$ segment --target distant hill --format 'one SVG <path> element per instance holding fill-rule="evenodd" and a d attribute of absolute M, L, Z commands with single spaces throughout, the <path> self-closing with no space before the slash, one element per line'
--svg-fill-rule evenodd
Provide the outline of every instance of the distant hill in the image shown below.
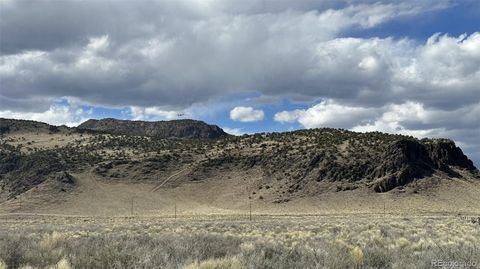
<path fill-rule="evenodd" d="M 231 136 L 218 126 L 206 124 L 205 122 L 187 119 L 183 120 L 161 121 L 152 122 L 144 121 L 139 121 L 121 120 L 109 118 L 99 120 L 91 119 L 84 122 L 77 127 L 70 128 L 66 126 L 57 126 L 35 121 L 0 118 L 0 135 L 4 135 L 9 134 L 25 132 L 45 133 L 89 131 L 119 135 L 128 135 L 145 136 L 161 138 L 175 138 L 198 139 L 217 139 Z"/>
<path fill-rule="evenodd" d="M 200 121 L 186 119 L 184 120 L 160 121 L 153 122 L 143 121 L 120 120 L 111 118 L 97 120 L 91 119 L 81 124 L 77 127 L 80 130 L 87 130 L 98 131 L 120 135 L 128 135 L 147 136 L 163 138 L 195 138 L 212 139 L 223 138 L 229 136 L 221 128 L 215 125 L 210 125 Z"/>
<path fill-rule="evenodd" d="M 0 135 L 4 134 L 20 132 L 57 132 L 69 130 L 70 128 L 63 126 L 58 126 L 50 125 L 46 123 L 29 120 L 22 120 L 12 119 L 0 118 Z"/>
<path fill-rule="evenodd" d="M 360 204 L 375 200 L 377 208 L 384 196 L 375 193 L 399 194 L 404 200 L 402 208 L 409 204 L 411 197 L 420 206 L 434 197 L 439 203 L 437 209 L 450 205 L 443 202 L 445 195 L 457 201 L 450 192 L 457 189 L 466 209 L 478 201 L 476 192 L 480 194 L 480 175 L 473 163 L 450 139 L 418 139 L 409 136 L 388 134 L 377 132 L 361 133 L 329 128 L 302 130 L 280 133 L 260 133 L 238 137 L 227 135 L 220 127 L 193 120 L 181 120 L 161 122 L 128 121 L 109 119 L 87 121 L 77 128 L 57 127 L 37 122 L 0 119 L 0 127 L 4 129 L 0 145 L 0 205 L 18 210 L 21 201 L 29 201 L 32 206 L 51 205 L 54 199 L 78 199 L 71 203 L 90 204 L 79 211 L 87 210 L 98 202 L 88 200 L 99 195 L 98 184 L 103 184 L 101 191 L 108 193 L 111 200 L 101 200 L 112 205 L 122 203 L 131 198 L 116 198 L 139 188 L 147 188 L 137 193 L 144 199 L 153 199 L 150 206 L 167 203 L 161 199 L 172 191 L 181 196 L 184 203 L 194 206 L 242 207 L 250 200 L 263 205 L 292 204 L 330 197 L 327 202 L 334 206 L 340 202 L 349 207 L 360 196 L 365 198 Z M 444 190 L 436 196 L 430 194 L 436 190 Z M 300 203 L 294 210 L 304 208 Z M 152 195 L 158 191 L 163 195 Z"/>

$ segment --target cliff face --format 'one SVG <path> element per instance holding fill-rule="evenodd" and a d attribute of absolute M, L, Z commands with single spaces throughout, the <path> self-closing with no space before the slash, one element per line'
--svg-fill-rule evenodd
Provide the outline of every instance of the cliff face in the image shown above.
<path fill-rule="evenodd" d="M 107 119 L 97 120 L 91 119 L 78 126 L 78 129 L 105 132 L 113 134 L 122 135 L 152 136 L 162 138 L 179 138 L 202 139 L 217 139 L 229 136 L 221 128 L 215 125 L 210 125 L 201 121 L 189 120 L 183 120 L 161 121 L 154 122 L 121 120 L 113 119 Z"/>
<path fill-rule="evenodd" d="M 375 184 L 374 187 L 377 192 L 381 192 L 388 191 L 399 186 L 405 185 L 416 179 L 432 175 L 437 170 L 447 173 L 451 176 L 455 177 L 456 173 L 449 167 L 452 166 L 469 170 L 475 172 L 476 169 L 472 161 L 467 158 L 463 153 L 461 149 L 456 146 L 453 141 L 444 139 L 434 140 L 422 143 L 416 140 L 402 140 L 396 141 L 390 145 L 380 159 L 378 167 L 372 172 L 372 177 L 378 179 Z"/>

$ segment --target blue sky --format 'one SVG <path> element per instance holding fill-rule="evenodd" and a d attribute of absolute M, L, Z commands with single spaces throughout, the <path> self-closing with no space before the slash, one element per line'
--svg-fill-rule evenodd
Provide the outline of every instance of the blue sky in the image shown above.
<path fill-rule="evenodd" d="M 436 33 L 447 33 L 453 36 L 458 36 L 465 33 L 473 33 L 479 31 L 479 21 L 478 17 L 480 13 L 480 6 L 478 1 L 463 1 L 453 2 L 448 8 L 444 8 L 423 14 L 419 17 L 398 18 L 373 28 L 352 31 L 346 34 L 346 36 L 364 37 L 387 37 L 402 38 L 407 37 L 415 40 L 419 43 L 423 43 L 431 36 Z"/>
<path fill-rule="evenodd" d="M 378 131 L 407 134 L 419 137 L 446 137 L 455 140 L 476 163 L 480 165 L 480 87 L 480 2 L 474 0 L 406 1 L 311 1 L 190 0 L 170 1 L 56 1 L 0 0 L 0 117 L 30 119 L 74 126 L 89 118 L 112 118 L 143 120 L 168 120 L 180 118 L 193 118 L 217 125 L 234 134 L 293 130 L 302 128 L 333 127 L 363 132 Z"/>

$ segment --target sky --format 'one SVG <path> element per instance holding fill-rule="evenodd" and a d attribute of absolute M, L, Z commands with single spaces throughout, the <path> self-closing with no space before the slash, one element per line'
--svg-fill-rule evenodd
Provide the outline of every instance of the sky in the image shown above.
<path fill-rule="evenodd" d="M 231 134 L 283 131 L 322 127 L 342 128 L 360 132 L 377 131 L 410 135 L 417 137 L 440 137 L 453 139 L 476 164 L 480 167 L 480 0 L 406 0 L 402 1 L 304 0 L 167 0 L 161 1 L 35 0 L 0 0 L 0 117 L 37 120 L 52 124 L 74 126 L 90 118 L 113 118 L 150 121 L 192 118 L 218 125 Z"/>

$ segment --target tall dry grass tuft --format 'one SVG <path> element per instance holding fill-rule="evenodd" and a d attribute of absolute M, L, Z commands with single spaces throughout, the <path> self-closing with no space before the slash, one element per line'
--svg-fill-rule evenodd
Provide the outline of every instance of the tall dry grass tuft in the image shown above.
<path fill-rule="evenodd" d="M 362 250 L 360 247 L 356 246 L 350 250 L 350 254 L 353 261 L 355 265 L 355 266 L 359 266 L 363 264 L 364 259 L 364 255 Z"/>
<path fill-rule="evenodd" d="M 72 268 L 71 264 L 67 258 L 65 257 L 58 261 L 56 265 L 49 268 L 50 269 L 70 269 Z"/>
<path fill-rule="evenodd" d="M 235 257 L 225 257 L 217 259 L 210 259 L 202 261 L 196 261 L 190 264 L 183 267 L 183 269 L 239 269 L 243 268 L 238 258 L 234 256 Z"/>

